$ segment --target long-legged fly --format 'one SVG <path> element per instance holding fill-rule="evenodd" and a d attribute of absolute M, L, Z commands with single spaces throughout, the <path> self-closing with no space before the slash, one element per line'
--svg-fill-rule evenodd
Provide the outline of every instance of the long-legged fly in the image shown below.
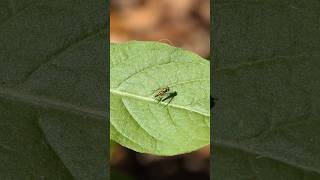
<path fill-rule="evenodd" d="M 159 88 L 156 90 L 154 90 L 154 92 L 159 91 L 153 96 L 156 98 L 162 96 L 164 96 L 168 91 L 169 93 L 170 89 L 167 85 L 167 87 Z"/>
<path fill-rule="evenodd" d="M 167 93 L 168 95 L 164 98 L 161 100 L 163 102 L 168 99 L 170 99 L 166 105 L 164 106 L 166 106 L 173 100 L 176 95 L 177 97 L 177 93 L 178 92 L 175 91 Z"/>
<path fill-rule="evenodd" d="M 154 90 L 154 92 L 158 92 L 154 94 L 154 98 L 158 101 L 158 103 L 166 101 L 168 99 L 170 99 L 166 106 L 172 101 L 175 96 L 177 96 L 177 92 L 176 91 L 170 92 L 169 93 L 170 89 L 167 85 L 166 87 L 159 88 L 156 90 Z"/>

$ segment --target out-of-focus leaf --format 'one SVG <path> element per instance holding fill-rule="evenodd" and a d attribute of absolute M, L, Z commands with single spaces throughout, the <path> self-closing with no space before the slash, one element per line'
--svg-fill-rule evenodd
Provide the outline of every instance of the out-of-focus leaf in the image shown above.
<path fill-rule="evenodd" d="M 320 180 L 320 137 L 320 77 L 320 55 L 319 51 L 320 43 L 320 2 L 315 0 L 305 1 L 283 1 L 270 0 L 266 1 L 217 1 L 213 13 L 213 45 L 214 49 L 213 85 L 212 94 L 219 99 L 213 110 L 213 126 L 212 147 L 213 153 L 212 180 L 247 180 L 251 179 L 268 180 L 272 179 L 279 180 Z"/>
<path fill-rule="evenodd" d="M 106 99 L 108 90 L 107 83 L 107 66 L 105 22 L 101 20 L 106 15 L 105 3 L 96 1 L 54 0 L 34 0 L 18 1 L 0 1 L 0 162 L 0 179 L 75 179 L 79 180 L 98 179 L 107 179 L 107 158 L 108 154 L 107 145 Z"/>

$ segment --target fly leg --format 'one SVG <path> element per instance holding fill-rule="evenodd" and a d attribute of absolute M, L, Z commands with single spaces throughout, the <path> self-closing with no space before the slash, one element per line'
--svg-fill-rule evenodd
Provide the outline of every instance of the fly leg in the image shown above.
<path fill-rule="evenodd" d="M 170 103 L 174 98 L 175 97 L 171 97 L 169 101 L 164 107 L 166 107 L 169 103 L 170 105 Z"/>

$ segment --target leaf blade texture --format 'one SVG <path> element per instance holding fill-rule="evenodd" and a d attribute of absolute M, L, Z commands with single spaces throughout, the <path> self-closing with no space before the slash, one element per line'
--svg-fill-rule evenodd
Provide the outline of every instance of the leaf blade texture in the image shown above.
<path fill-rule="evenodd" d="M 105 22 L 101 18 L 105 15 L 104 3 L 88 1 L 77 2 L 60 0 L 46 1 L 1 1 L 0 6 L 0 125 L 0 159 L 2 163 L 0 167 L 0 179 L 106 179 L 108 174 L 107 169 L 107 133 L 106 108 L 107 87 L 106 54 L 106 38 Z"/>
<path fill-rule="evenodd" d="M 120 144 L 139 152 L 155 154 L 156 155 L 174 155 L 189 152 L 199 148 L 209 143 L 209 116 L 210 112 L 209 91 L 209 62 L 194 54 L 171 46 L 156 42 L 150 42 L 132 41 L 132 42 L 117 44 L 111 44 L 111 83 L 110 87 L 111 97 L 110 113 L 111 138 Z M 165 86 L 169 86 L 172 92 L 176 90 L 177 94 L 168 106 L 164 103 L 157 103 L 153 96 L 153 91 Z"/>
<path fill-rule="evenodd" d="M 212 94 L 219 98 L 212 113 L 214 130 L 212 136 L 212 146 L 213 156 L 211 160 L 213 164 L 211 171 L 215 180 L 252 179 L 301 180 L 299 179 L 315 180 L 320 178 L 320 159 L 318 151 L 320 150 L 319 134 L 318 130 L 320 126 L 318 110 L 320 106 L 319 93 L 319 42 L 320 33 L 318 29 L 319 25 L 319 2 L 315 1 L 271 1 L 245 1 L 241 2 L 217 1 L 213 18 L 216 24 L 213 25 L 216 30 L 213 40 L 215 50 L 212 85 L 213 84 Z"/>

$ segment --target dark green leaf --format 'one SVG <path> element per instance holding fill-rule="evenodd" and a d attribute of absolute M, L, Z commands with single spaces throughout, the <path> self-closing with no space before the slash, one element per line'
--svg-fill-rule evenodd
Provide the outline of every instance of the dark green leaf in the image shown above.
<path fill-rule="evenodd" d="M 315 0 L 305 1 L 283 1 L 270 0 L 266 1 L 218 1 L 213 15 L 216 23 L 213 32 L 217 38 L 213 38 L 215 67 L 213 71 L 213 95 L 219 99 L 216 103 L 213 113 L 213 147 L 214 156 L 212 170 L 214 180 L 268 180 L 273 179 L 278 180 L 316 180 L 320 179 L 320 93 L 320 29 L 320 2 Z"/>
<path fill-rule="evenodd" d="M 105 23 L 102 19 L 105 14 L 105 3 L 87 0 L 83 1 L 67 0 L 47 0 L 43 1 L 37 0 L 31 1 L 13 0 L 0 2 L 0 162 L 0 179 L 76 179 L 82 180 L 107 178 L 107 134 L 106 107 L 107 85 L 106 46 L 107 42 L 105 30 Z"/>

